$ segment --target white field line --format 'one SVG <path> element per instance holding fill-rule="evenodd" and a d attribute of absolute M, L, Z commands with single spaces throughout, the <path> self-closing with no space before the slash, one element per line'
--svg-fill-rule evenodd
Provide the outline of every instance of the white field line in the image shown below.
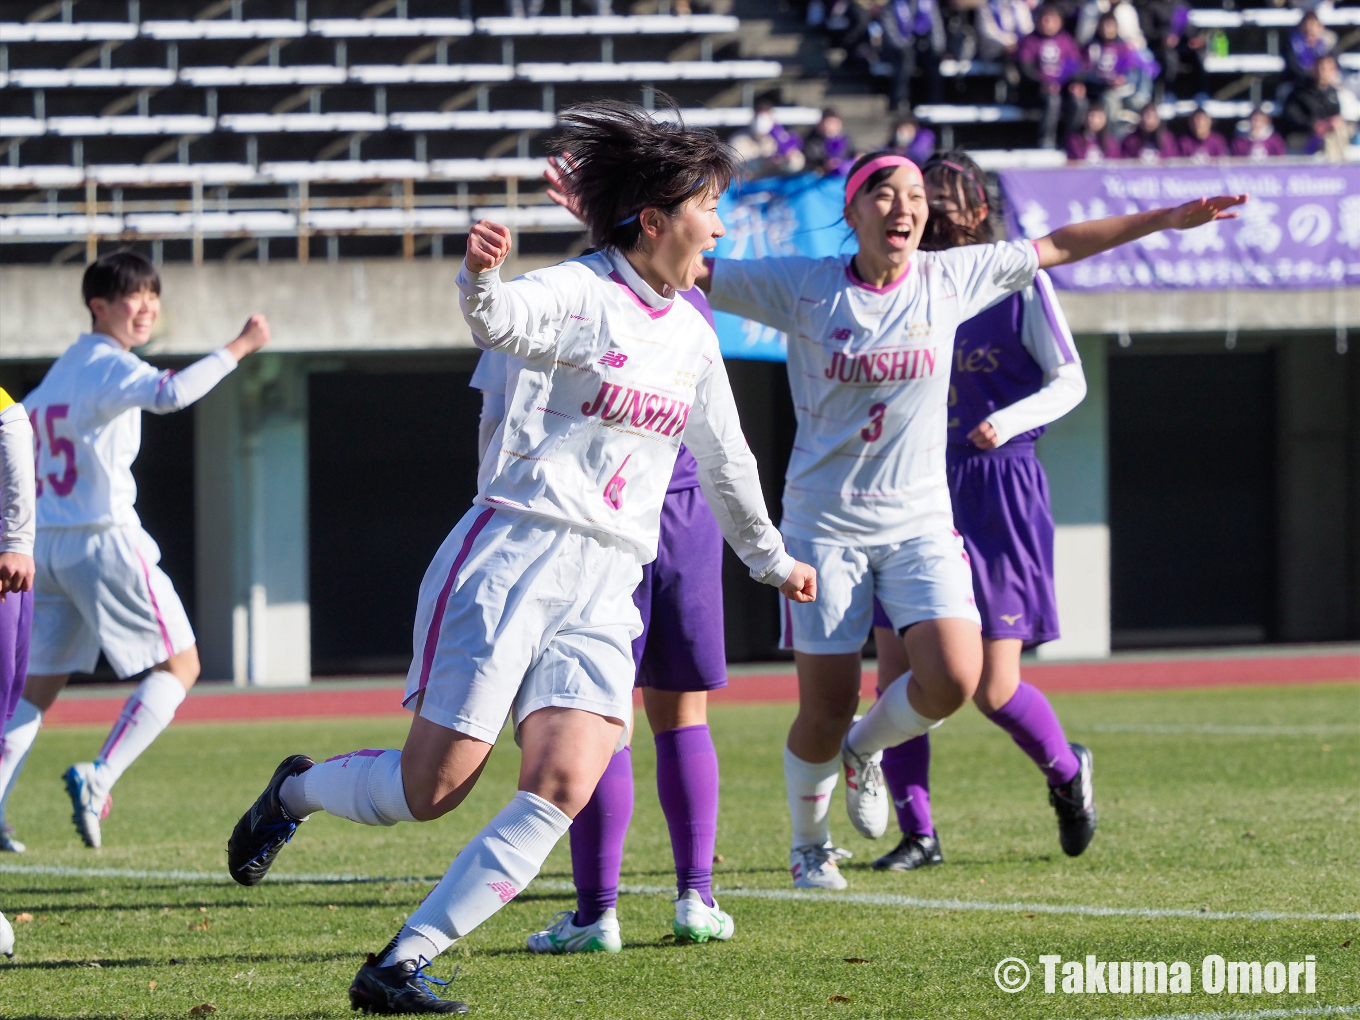
<path fill-rule="evenodd" d="M 1133 1018 L 1131 1020 L 1285 1020 L 1285 1018 L 1334 1016 L 1349 1015 L 1360 1013 L 1360 1005 L 1340 1006 L 1305 1007 L 1232 1012 L 1209 1012 L 1178 1014 L 1163 1014 Z"/>
<path fill-rule="evenodd" d="M 1142 724 L 1136 723 L 1122 724 L 1116 723 L 1102 724 L 1098 723 L 1074 728 L 1086 731 L 1106 733 L 1159 734 L 1188 734 L 1244 736 L 1345 735 L 1360 735 L 1360 726 L 1339 724 L 1295 725 L 1239 725 L 1217 724 Z"/>
<path fill-rule="evenodd" d="M 1359 921 L 1360 913 L 1300 913 L 1273 911 L 1212 911 L 1192 909 L 1123 907 L 1017 902 L 1006 903 L 910 897 L 890 894 L 868 894 L 740 887 L 719 889 L 721 897 L 778 901 L 834 903 L 865 906 L 881 906 L 964 912 L 1023 913 L 1104 917 L 1177 918 L 1205 920 L 1310 921 Z M 84 868 L 0 863 L 0 875 L 20 875 L 57 877 L 156 880 L 189 883 L 227 883 L 230 877 L 221 873 L 169 870 L 164 871 L 108 868 Z M 440 876 L 369 876 L 338 874 L 269 874 L 268 881 L 277 884 L 335 884 L 436 883 Z M 621 894 L 674 896 L 673 885 L 622 885 Z M 571 893 L 575 886 L 563 880 L 540 879 L 532 887 L 545 892 Z"/>

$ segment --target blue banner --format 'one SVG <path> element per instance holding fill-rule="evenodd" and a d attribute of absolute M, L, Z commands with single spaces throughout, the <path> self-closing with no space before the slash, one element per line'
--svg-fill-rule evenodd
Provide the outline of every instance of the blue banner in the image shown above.
<path fill-rule="evenodd" d="M 714 255 L 719 258 L 748 259 L 775 256 L 833 256 L 852 249 L 852 233 L 842 220 L 845 178 L 808 175 L 782 178 L 769 178 L 746 183 L 722 196 L 718 211 L 728 233 L 718 241 Z M 785 361 L 788 337 L 775 329 L 726 313 L 714 312 L 723 357 L 730 358 Z"/>

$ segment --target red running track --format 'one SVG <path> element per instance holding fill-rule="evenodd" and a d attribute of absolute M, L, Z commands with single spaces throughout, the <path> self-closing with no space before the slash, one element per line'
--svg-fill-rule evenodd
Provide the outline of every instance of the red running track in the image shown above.
<path fill-rule="evenodd" d="M 1062 664 L 1048 663 L 1027 665 L 1024 678 L 1046 692 L 1087 692 L 1328 682 L 1360 682 L 1360 653 L 1119 660 Z M 222 684 L 205 684 L 195 689 L 177 712 L 175 720 L 208 722 L 401 715 L 401 688 L 392 685 L 370 686 L 359 680 L 351 686 L 328 684 L 323 687 L 273 691 L 224 689 Z M 728 688 L 712 693 L 714 702 L 787 702 L 797 700 L 797 685 L 791 666 L 774 666 L 767 672 L 734 675 Z M 117 719 L 124 697 L 92 696 L 61 698 L 45 716 L 47 725 L 107 725 Z M 876 675 L 871 665 L 865 672 L 862 691 L 872 699 Z"/>

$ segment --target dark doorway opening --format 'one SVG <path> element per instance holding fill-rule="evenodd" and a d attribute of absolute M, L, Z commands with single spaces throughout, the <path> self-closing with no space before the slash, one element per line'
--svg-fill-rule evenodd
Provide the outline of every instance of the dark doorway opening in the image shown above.
<path fill-rule="evenodd" d="M 430 370 L 314 373 L 309 378 L 309 458 L 310 594 L 313 673 L 319 675 L 405 673 L 411 657 L 413 624 L 420 581 L 439 544 L 468 509 L 476 492 L 479 394 L 469 389 L 470 372 Z"/>
<path fill-rule="evenodd" d="M 1112 644 L 1117 648 L 1257 643 L 1272 639 L 1275 598 L 1275 396 L 1273 355 L 1267 351 L 1217 354 L 1130 355 L 1111 358 L 1109 368 L 1109 430 Z"/>

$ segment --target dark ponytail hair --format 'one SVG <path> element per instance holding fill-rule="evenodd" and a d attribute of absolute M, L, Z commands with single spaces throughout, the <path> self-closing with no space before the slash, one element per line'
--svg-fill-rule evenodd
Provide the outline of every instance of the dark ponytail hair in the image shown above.
<path fill-rule="evenodd" d="M 572 169 L 565 182 L 576 201 L 592 245 L 630 251 L 638 247 L 642 237 L 638 216 L 645 208 L 655 207 L 672 216 L 694 194 L 711 190 L 721 194 L 739 174 L 737 158 L 713 131 L 686 128 L 674 100 L 658 95 L 665 106 L 658 118 L 638 104 L 613 100 L 602 100 L 576 106 L 561 113 L 553 146 L 567 154 L 564 163 Z"/>
<path fill-rule="evenodd" d="M 998 237 L 994 219 L 1001 203 L 989 196 L 986 174 L 963 150 L 952 150 L 931 158 L 922 169 L 928 192 L 936 188 L 949 196 L 962 214 L 969 219 L 977 218 L 985 207 L 987 213 L 972 227 L 953 221 L 939 202 L 931 203 L 929 216 L 920 245 L 922 251 L 936 251 L 973 244 L 990 243 Z"/>

